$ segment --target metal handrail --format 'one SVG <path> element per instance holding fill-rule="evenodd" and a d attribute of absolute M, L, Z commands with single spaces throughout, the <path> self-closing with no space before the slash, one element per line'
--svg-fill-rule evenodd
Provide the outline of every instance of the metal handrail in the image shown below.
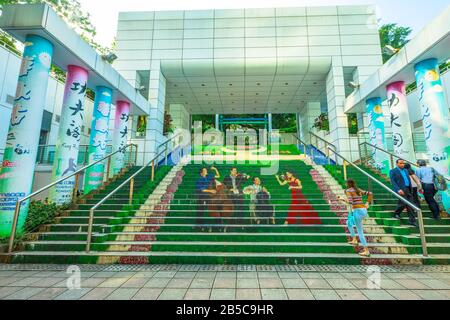
<path fill-rule="evenodd" d="M 400 159 L 408 163 L 412 166 L 419 168 L 420 167 L 416 164 L 397 155 L 393 153 L 383 149 L 377 146 L 371 144 L 367 142 L 363 142 L 358 145 L 361 147 L 362 145 L 366 145 L 385 153 L 389 155 L 390 156 L 391 168 L 393 168 L 395 167 L 394 162 L 394 158 Z M 450 181 L 450 177 L 446 176 L 444 176 L 445 179 L 449 181 Z M 361 153 L 360 154 L 360 159 L 362 159 L 361 154 Z M 359 150 L 361 152 L 361 149 L 360 147 Z"/>
<path fill-rule="evenodd" d="M 328 163 L 331 164 L 331 159 L 328 146 L 329 147 L 330 146 L 334 148 L 334 150 L 337 150 L 337 148 L 335 144 L 329 142 L 316 134 L 310 131 L 309 134 L 314 137 L 316 138 L 316 149 L 319 150 L 319 144 L 317 140 L 320 140 L 325 143 L 325 152 L 328 159 Z M 335 163 L 337 163 L 337 157 L 335 157 Z"/>
<path fill-rule="evenodd" d="M 129 144 L 121 149 L 115 152 L 108 155 L 103 158 L 92 163 L 66 176 L 61 178 L 54 182 L 40 189 L 21 199 L 17 201 L 14 214 L 13 221 L 10 238 L 8 248 L 8 254 L 12 253 L 17 229 L 18 220 L 22 203 L 29 200 L 35 196 L 39 194 L 72 177 L 76 176 L 76 181 L 75 181 L 73 201 L 76 201 L 76 196 L 79 182 L 80 174 L 88 169 L 93 166 L 107 159 L 108 159 L 108 177 L 109 175 L 109 167 L 111 163 L 111 157 L 116 154 L 122 152 L 130 147 L 136 147 L 137 151 L 137 145 L 133 144 Z"/>
<path fill-rule="evenodd" d="M 307 155 L 307 146 L 308 144 L 301 139 L 295 134 L 292 134 L 301 145 L 303 145 L 305 155 Z M 311 148 L 310 152 L 310 154 L 311 152 L 310 157 L 313 158 L 313 152 Z"/>
<path fill-rule="evenodd" d="M 422 252 L 424 257 L 428 256 L 427 246 L 423 218 L 423 213 L 421 209 L 392 190 L 387 186 L 374 177 L 369 174 L 360 168 L 358 166 L 341 155 L 336 151 L 329 147 L 327 148 L 332 152 L 338 157 L 342 159 L 344 163 L 344 175 L 346 180 L 347 176 L 346 169 L 347 164 L 352 166 L 369 179 L 373 181 L 405 204 L 417 212 L 419 224 L 419 229 L 422 247 Z"/>
<path fill-rule="evenodd" d="M 96 204 L 89 210 L 89 217 L 87 237 L 86 248 L 86 253 L 90 252 L 93 225 L 94 215 L 95 210 L 99 208 L 104 202 L 109 199 L 126 185 L 130 184 L 129 201 L 130 206 L 133 200 L 134 188 L 134 181 L 136 177 L 146 169 L 151 166 L 151 181 L 154 181 L 155 173 L 155 162 L 161 155 L 165 153 L 167 164 L 167 152 L 168 146 L 166 145 L 180 135 L 177 135 L 164 143 L 165 149 L 152 158 L 148 164 L 144 166 L 135 173 L 115 189 Z M 158 146 L 157 150 L 160 148 Z"/>

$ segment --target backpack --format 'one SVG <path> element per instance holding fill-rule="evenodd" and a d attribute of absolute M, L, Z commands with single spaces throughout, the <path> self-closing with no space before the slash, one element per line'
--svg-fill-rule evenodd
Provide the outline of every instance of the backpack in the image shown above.
<path fill-rule="evenodd" d="M 446 191 L 448 187 L 447 182 L 444 176 L 438 172 L 433 168 L 434 179 L 433 180 L 435 188 L 439 191 Z"/>

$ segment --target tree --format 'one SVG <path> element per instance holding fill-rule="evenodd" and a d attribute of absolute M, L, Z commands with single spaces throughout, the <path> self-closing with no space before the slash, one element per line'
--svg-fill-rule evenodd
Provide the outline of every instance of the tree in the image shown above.
<path fill-rule="evenodd" d="M 163 134 L 165 135 L 173 132 L 172 122 L 173 122 L 171 115 L 166 111 L 165 110 L 164 119 Z"/>
<path fill-rule="evenodd" d="M 400 49 L 408 43 L 409 41 L 408 37 L 411 35 L 412 29 L 408 27 L 399 26 L 395 23 L 391 23 L 389 24 L 385 24 L 379 28 L 379 32 L 382 49 L 387 45 L 391 46 L 396 49 Z M 390 54 L 383 51 L 383 63 L 387 62 L 394 54 Z"/>
<path fill-rule="evenodd" d="M 96 30 L 95 26 L 91 22 L 89 13 L 86 12 L 81 9 L 81 5 L 78 0 L 0 0 L 0 10 L 3 5 L 12 4 L 28 4 L 45 3 L 51 6 L 59 16 L 65 20 L 67 24 L 88 43 L 101 54 L 104 54 L 110 51 L 110 48 L 106 48 L 95 42 Z"/>

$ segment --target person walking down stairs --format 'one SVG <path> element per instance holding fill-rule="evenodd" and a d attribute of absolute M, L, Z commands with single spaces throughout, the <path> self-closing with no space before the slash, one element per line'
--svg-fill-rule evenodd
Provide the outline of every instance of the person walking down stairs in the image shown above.
<path fill-rule="evenodd" d="M 390 171 L 390 179 L 395 192 L 408 201 L 412 203 L 414 202 L 412 191 L 412 182 L 408 172 L 405 168 L 405 161 L 400 158 L 397 162 L 397 167 Z M 409 224 L 418 227 L 415 216 L 414 211 L 410 206 L 406 205 L 403 201 L 399 200 L 395 212 L 395 218 L 401 219 L 401 214 L 406 207 L 409 217 Z"/>
<path fill-rule="evenodd" d="M 354 230 L 356 226 L 361 245 L 364 249 L 358 254 L 365 257 L 369 257 L 370 253 L 364 233 L 363 226 L 363 221 L 368 215 L 368 209 L 370 204 L 373 200 L 373 195 L 371 192 L 362 190 L 358 188 L 355 181 L 351 179 L 346 181 L 347 189 L 345 192 L 347 199 L 341 198 L 343 197 L 338 197 L 338 200 L 345 202 L 351 205 L 352 209 L 348 216 L 347 225 L 351 235 L 352 241 L 348 243 L 357 247 L 358 241 Z M 367 202 L 364 204 L 363 200 L 363 196 L 367 196 Z"/>
<path fill-rule="evenodd" d="M 417 176 L 411 165 L 408 163 L 406 163 L 404 168 L 407 170 L 411 180 L 412 186 L 412 197 L 414 201 L 413 203 L 419 208 L 421 206 L 419 197 L 418 192 L 423 193 L 420 180 Z"/>

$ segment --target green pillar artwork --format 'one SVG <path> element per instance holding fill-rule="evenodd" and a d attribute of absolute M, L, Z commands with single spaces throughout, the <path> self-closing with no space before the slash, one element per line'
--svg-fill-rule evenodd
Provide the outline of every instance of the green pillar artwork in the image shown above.
<path fill-rule="evenodd" d="M 32 189 L 37 153 L 41 126 L 46 96 L 49 75 L 53 53 L 53 46 L 47 39 L 34 35 L 28 35 L 25 42 L 25 46 L 18 80 L 17 89 L 7 139 L 6 147 L 2 165 L 0 171 L 0 237 L 5 237 L 10 235 L 15 210 L 16 202 L 30 194 Z M 17 228 L 18 233 L 22 233 L 28 211 L 29 201 L 22 204 L 19 216 Z"/>
<path fill-rule="evenodd" d="M 443 86 L 439 71 L 438 59 L 427 59 L 415 65 L 416 77 L 419 93 L 419 97 L 426 143 L 430 165 L 444 175 L 449 176 L 450 168 L 450 124 L 449 107 L 445 99 Z M 446 210 L 450 215 L 450 189 L 445 192 L 440 192 L 439 195 L 442 201 Z"/>

